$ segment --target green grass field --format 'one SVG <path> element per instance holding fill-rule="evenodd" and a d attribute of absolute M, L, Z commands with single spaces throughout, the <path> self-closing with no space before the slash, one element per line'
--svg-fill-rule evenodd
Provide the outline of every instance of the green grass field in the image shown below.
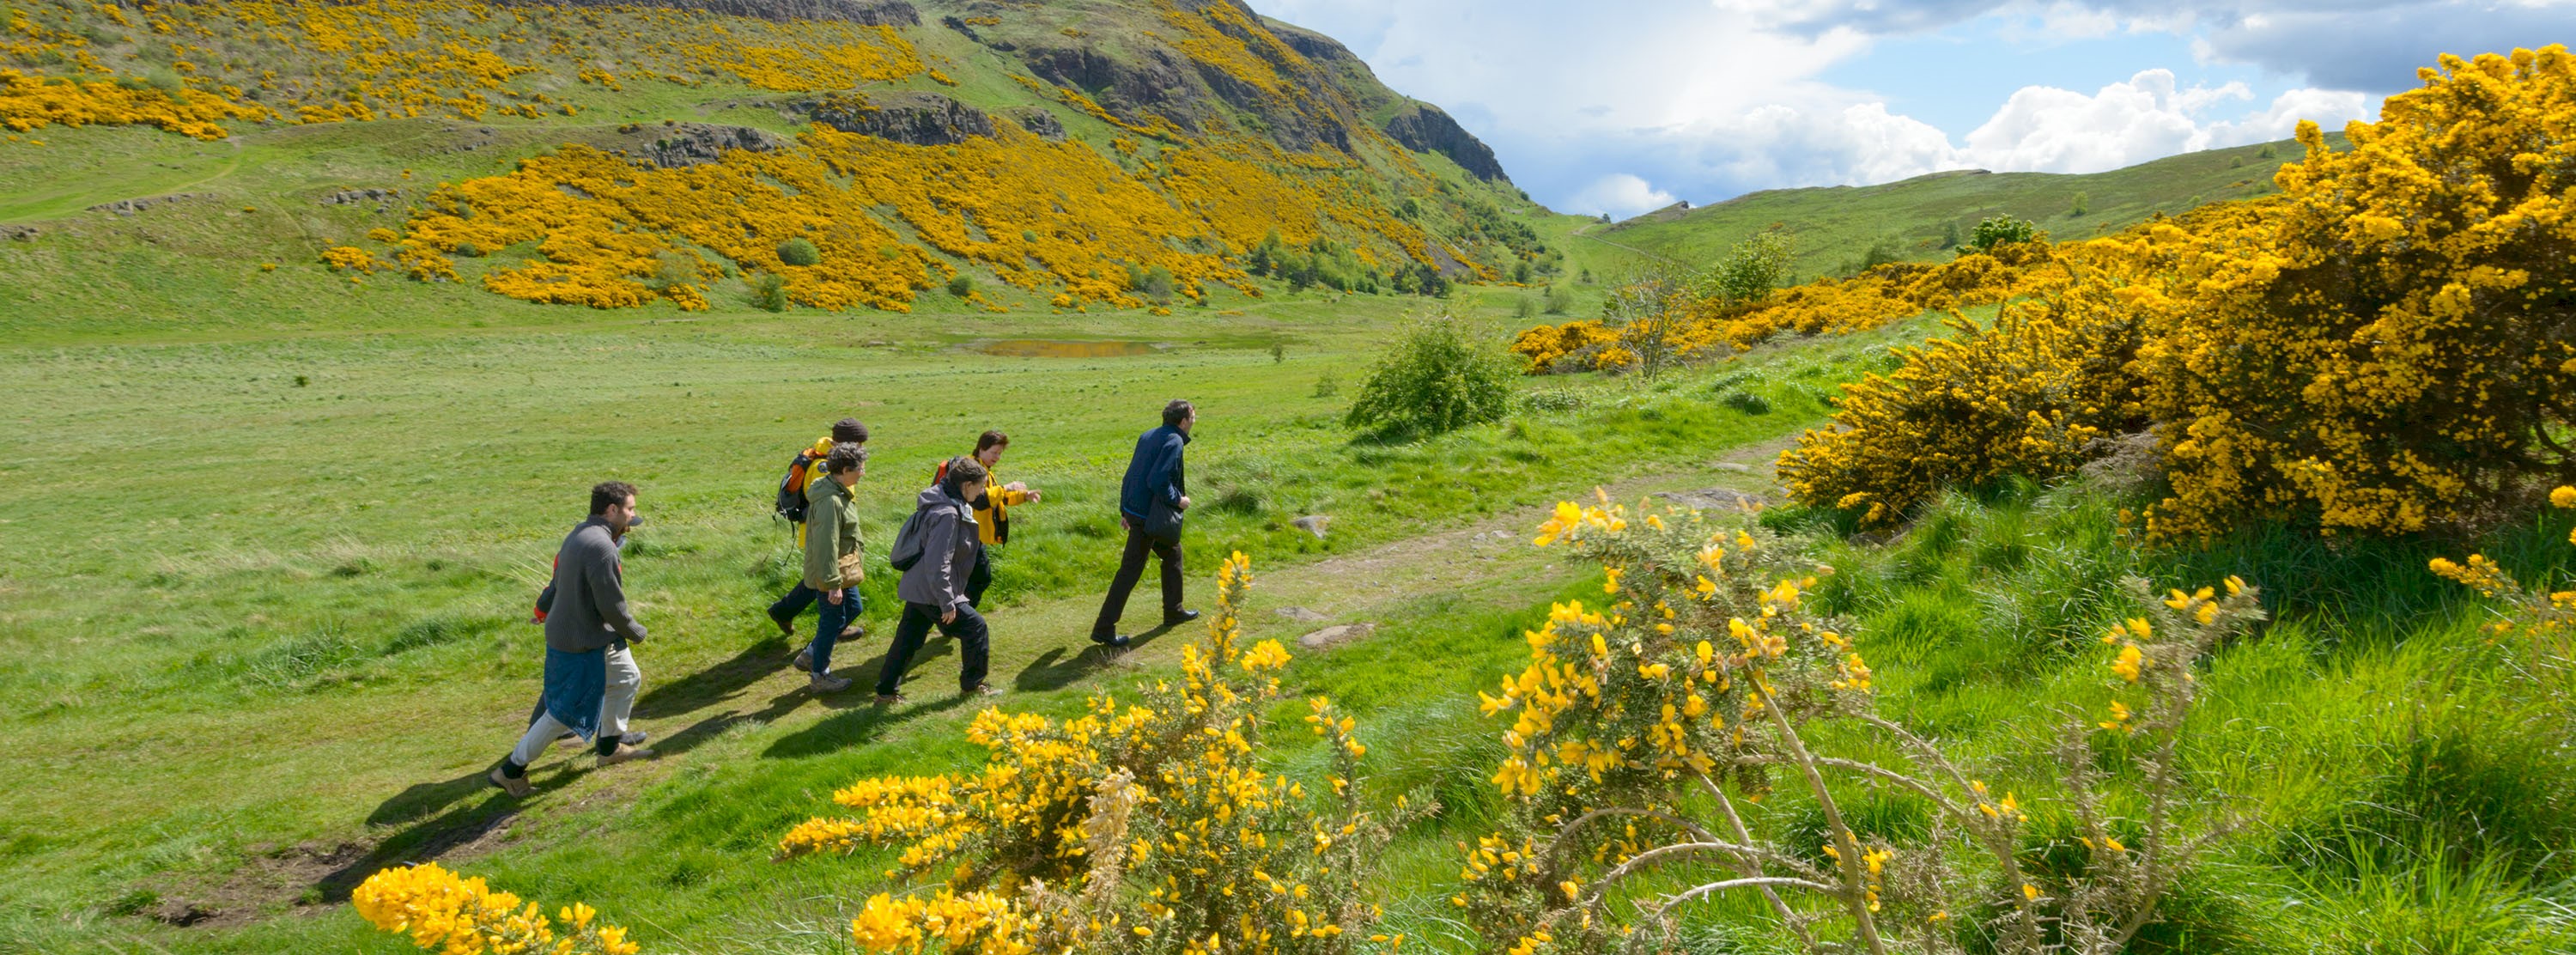
<path fill-rule="evenodd" d="M 1543 378 L 1547 408 L 1416 445 L 1355 441 L 1336 419 L 1400 301 L 1289 296 L 1212 315 L 1014 316 L 993 320 L 719 314 L 698 322 L 619 316 L 535 329 L 245 335 L 233 340 L 12 348 L 0 363 L 8 398 L 0 640 L 0 769 L 23 781 L 0 798 L 0 951 L 409 951 L 338 905 L 354 882 L 384 865 L 435 858 L 537 899 L 592 901 L 657 952 L 846 952 L 848 913 L 885 884 L 882 858 L 768 862 L 776 838 L 851 778 L 972 766 L 948 646 L 934 641 L 901 708 L 808 696 L 759 609 L 793 574 L 783 535 L 764 513 L 775 470 L 830 417 L 856 412 L 878 432 L 862 498 L 880 540 L 934 460 L 996 425 L 1016 438 L 1002 473 L 1049 490 L 998 560 L 995 676 L 1006 707 L 1060 715 L 1169 669 L 1188 633 L 1161 633 L 1115 658 L 1081 641 L 1116 546 L 1108 504 L 1127 444 L 1165 398 L 1186 394 L 1205 409 L 1194 458 L 1193 587 L 1229 548 L 1254 557 L 1250 636 L 1286 639 L 1313 628 L 1270 612 L 1291 605 L 1378 628 L 1369 640 L 1300 657 L 1287 674 L 1296 693 L 1330 693 L 1361 715 L 1375 792 L 1430 788 L 1447 809 L 1397 842 L 1385 878 L 1390 927 L 1449 951 L 1473 947 L 1445 903 L 1456 884 L 1455 848 L 1498 809 L 1487 777 L 1502 728 L 1475 716 L 1473 691 L 1520 667 L 1520 633 L 1591 574 L 1525 546 L 1540 505 L 1602 484 L 1631 500 L 1650 491 L 1720 486 L 1763 493 L 1777 439 L 1821 420 L 1831 384 L 1884 365 L 1883 348 L 1935 328 L 1923 320 L 1864 336 L 1781 345 L 1660 380 Z M 2564 717 L 2529 695 L 2458 592 L 2420 571 L 2426 546 L 2329 549 L 2278 536 L 2189 553 L 2140 554 L 2116 538 L 2110 497 L 2076 487 L 1951 498 L 1886 544 L 1811 540 L 1840 572 L 1823 596 L 1859 620 L 1892 713 L 1941 732 L 2006 783 L 2041 792 L 2040 749 L 2060 711 L 2088 706 L 2104 677 L 2089 644 L 2122 572 L 2183 584 L 2238 572 L 2272 589 L 2281 622 L 2214 661 L 2191 764 L 2242 824 L 2139 951 L 2556 951 L 2568 944 L 2566 846 L 2576 774 L 2554 740 Z M 651 626 L 638 724 L 661 739 L 662 761 L 600 772 L 561 748 L 536 768 L 539 796 L 516 803 L 479 781 L 524 718 L 540 656 L 524 607 L 588 483 L 609 476 L 638 482 L 649 521 L 628 552 L 629 576 Z M 1150 343 L 1129 358 L 1042 358 L 987 355 L 977 343 L 1002 338 Z M 1766 950 L 1754 909 L 1720 904 L 1700 920 L 1709 951 Z M 2564 527 L 2537 523 L 2496 543 L 2527 573 L 2558 566 Z M 1283 771 L 1320 773 L 1289 706 L 1275 715 Z M 1760 416 L 1719 404 L 1718 377 L 1768 397 Z M 1518 292 L 1470 289 L 1453 306 L 1493 316 Z M 838 663 L 869 676 L 882 640 L 847 643 Z M 1766 806 L 1763 826 L 1808 825 L 1795 798 Z M 888 629 L 888 578 L 868 585 L 871 627 Z M 1287 523 L 1313 512 L 1334 518 L 1324 541 Z M 1792 507 L 1767 519 L 1796 533 L 1821 527 Z"/>
<path fill-rule="evenodd" d="M 12 348 L 0 365 L 10 399 L 0 633 L 0 749 L 17 779 L 0 808 L 9 889 L 0 934 L 33 951 L 96 943 L 244 952 L 354 944 L 397 951 L 331 903 L 376 865 L 447 856 L 537 896 L 622 897 L 663 927 L 647 937 L 674 950 L 729 950 L 784 921 L 827 936 L 832 914 L 869 881 L 865 864 L 769 865 L 765 847 L 834 785 L 867 771 L 933 771 L 963 754 L 944 650 L 922 666 L 920 702 L 884 715 L 850 700 L 809 700 L 783 670 L 790 647 L 757 611 L 794 573 L 783 534 L 765 512 L 777 469 L 829 419 L 854 412 L 877 430 L 862 499 L 881 538 L 939 456 L 960 452 L 987 426 L 1014 434 L 1003 475 L 1047 489 L 998 563 L 995 681 L 1022 691 L 1007 704 L 1051 711 L 1173 659 L 1180 638 L 1167 634 L 1112 662 L 1080 640 L 1117 547 L 1109 501 L 1128 446 L 1169 396 L 1201 403 L 1189 552 L 1199 571 L 1239 548 L 1269 577 L 1258 596 L 1381 624 L 1380 639 L 1313 663 L 1300 679 L 1401 720 L 1455 719 L 1470 682 L 1451 679 L 1459 658 L 1508 665 L 1507 621 L 1576 573 L 1479 537 L 1528 580 L 1454 575 L 1456 555 L 1424 536 L 1491 524 L 1522 538 L 1529 508 L 1594 486 L 1708 485 L 1710 460 L 1820 419 L 1819 396 L 1885 337 L 1744 359 L 1779 369 L 1763 416 L 1719 407 L 1703 372 L 1658 382 L 1546 381 L 1558 407 L 1413 446 L 1355 442 L 1337 422 L 1399 300 L 1297 296 L 1212 314 L 937 319 L 720 314 L 693 321 L 618 316 L 542 329 L 240 335 L 234 340 Z M 640 721 L 672 756 L 630 773 L 539 769 L 544 795 L 514 806 L 478 781 L 523 718 L 540 654 L 524 608 L 590 482 L 615 476 L 641 485 L 649 523 L 629 551 L 629 573 L 658 638 L 641 651 L 649 678 Z M 1157 346 L 1130 358 L 988 356 L 976 342 L 1004 338 L 1142 341 Z M 887 629 L 891 578 L 869 582 L 872 626 Z M 874 639 L 849 647 L 840 662 L 873 673 Z M 1288 524 L 1305 513 L 1332 516 L 1324 541 Z M 1258 633 L 1294 637 L 1294 623 L 1264 614 Z M 1480 777 L 1468 763 L 1410 770 Z M 1427 547 L 1400 561 L 1381 548 Z"/>
<path fill-rule="evenodd" d="M 1435 952 L 1477 948 L 1454 909 L 1459 851 L 1503 810 L 1490 782 L 1505 725 L 1476 715 L 1477 691 L 1518 670 L 1551 601 L 1598 593 L 1600 571 L 1528 545 L 1547 504 L 1605 487 L 1624 502 L 1713 487 L 1777 498 L 1770 462 L 1799 430 L 1826 424 L 1838 384 L 1893 367 L 1887 348 L 1940 332 L 1931 316 L 1844 338 L 1784 340 L 1651 381 L 1587 375 L 1523 380 L 1509 418 L 1415 443 L 1357 438 L 1340 419 L 1407 313 L 1456 312 L 1499 342 L 1524 325 L 1598 315 L 1601 287 L 1649 254 L 1703 266 L 1775 221 L 1793 235 L 1800 278 L 1835 272 L 1879 245 L 1903 259 L 1941 258 L 1942 223 L 2013 213 L 2067 239 L 2270 188 L 2262 146 L 2198 153 L 2096 176 L 1945 174 L 1876 187 L 1777 191 L 1611 226 L 1506 201 L 1441 158 L 1421 160 L 1444 183 L 1527 223 L 1563 262 L 1525 287 L 1462 287 L 1449 298 L 1226 291 L 1169 315 L 1048 310 L 1043 296 L 981 284 L 1013 307 L 994 315 L 930 289 L 908 314 L 754 310 L 739 278 L 717 284 L 708 313 L 538 306 L 481 291 L 482 271 L 535 254 L 532 244 L 460 262 L 461 284 L 331 274 L 315 255 L 401 219 L 406 202 L 565 142 L 634 143 L 667 118 L 793 131 L 765 93 L 640 81 L 616 98 L 582 89 L 583 115 L 487 125 L 434 119 L 254 128 L 211 144 L 138 128 L 51 128 L 0 148 L 0 225 L 37 230 L 0 244 L 0 795 L 0 952 L 412 952 L 348 910 L 348 890 L 381 867 L 433 859 L 550 905 L 585 900 L 657 953 L 848 953 L 850 913 L 889 882 L 883 855 L 772 863 L 777 839 L 855 777 L 972 768 L 950 645 L 934 640 L 898 708 L 870 707 L 864 690 L 892 623 L 890 573 L 864 586 L 871 631 L 835 659 L 863 687 L 815 699 L 762 611 L 798 566 L 768 501 L 787 457 L 844 414 L 876 430 L 860 501 L 882 544 L 935 464 L 995 426 L 1015 439 L 1000 474 L 1045 489 L 996 560 L 994 678 L 1004 707 L 1061 716 L 1174 671 L 1189 631 L 1156 631 L 1118 655 L 1083 640 L 1120 543 L 1111 502 L 1133 438 L 1173 396 L 1200 404 L 1187 549 L 1195 604 L 1207 605 L 1217 559 L 1241 549 L 1257 572 L 1247 636 L 1288 641 L 1327 624 L 1373 623 L 1367 639 L 1298 655 L 1270 730 L 1276 770 L 1311 781 L 1325 771 L 1295 697 L 1328 693 L 1360 716 L 1371 792 L 1430 791 L 1443 808 L 1396 840 L 1380 876 L 1387 926 Z M 2118 535 L 2118 494 L 2079 482 L 1960 490 L 1885 537 L 1844 538 L 1830 515 L 1776 506 L 1760 518 L 1838 570 L 1816 597 L 1854 620 L 1888 713 L 1939 737 L 2003 787 L 2044 794 L 2055 727 L 2103 699 L 2099 644 L 2124 573 L 2184 587 L 2239 573 L 2265 590 L 2275 622 L 2211 660 L 2186 756 L 2201 825 L 2227 833 L 2131 952 L 2436 954 L 2576 952 L 2576 773 L 2564 687 L 2542 684 L 2472 595 L 2425 572 L 2426 559 L 2481 549 L 2529 579 L 2564 579 L 2567 519 L 2538 517 L 2475 541 L 2331 542 L 2276 529 L 2195 548 L 2145 553 Z M 652 639 L 636 718 L 664 759 L 605 770 L 561 747 L 536 768 L 537 796 L 514 802 L 481 781 L 522 727 L 542 662 L 527 607 L 593 481 L 634 481 L 648 520 L 625 556 Z M 927 26 L 913 38 L 961 80 L 953 95 L 993 109 L 1036 102 L 1001 53 Z M 1758 906 L 1731 899 L 1693 912 L 1684 947 L 1709 954 L 1791 950 Z M 1765 834 L 1816 832 L 1816 807 L 1786 792 L 1749 821 Z M 175 193 L 192 196 L 121 217 L 90 206 Z M 1565 315 L 1525 315 L 1549 284 L 1574 292 Z M 1114 127 L 1058 108 L 1073 136 L 1105 143 Z M 362 187 L 402 191 L 385 203 L 322 201 Z M 1107 6 L 1095 30 L 1159 21 Z M 1322 539 L 1292 522 L 1329 516 Z"/>

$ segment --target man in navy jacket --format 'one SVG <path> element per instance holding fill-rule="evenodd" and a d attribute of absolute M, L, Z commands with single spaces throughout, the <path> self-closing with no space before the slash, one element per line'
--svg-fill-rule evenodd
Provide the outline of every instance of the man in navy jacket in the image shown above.
<path fill-rule="evenodd" d="M 1141 434 L 1123 480 L 1120 503 L 1121 524 L 1129 532 L 1120 564 L 1091 633 L 1092 641 L 1109 646 L 1125 646 L 1131 638 L 1116 631 L 1130 594 L 1140 579 L 1148 550 L 1160 561 L 1164 627 L 1195 620 L 1200 614 L 1182 608 L 1183 572 L 1180 545 L 1181 517 L 1191 503 L 1186 491 L 1183 455 L 1196 419 L 1194 407 L 1187 400 L 1174 400 L 1164 408 L 1162 426 Z"/>

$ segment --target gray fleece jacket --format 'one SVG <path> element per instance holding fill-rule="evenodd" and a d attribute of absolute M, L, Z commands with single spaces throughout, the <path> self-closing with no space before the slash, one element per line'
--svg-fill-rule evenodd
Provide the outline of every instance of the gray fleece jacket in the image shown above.
<path fill-rule="evenodd" d="M 646 637 L 645 628 L 632 617 L 622 586 L 622 571 L 614 538 L 605 520 L 595 516 L 575 527 L 563 541 L 552 573 L 555 598 L 543 625 L 549 649 L 583 653 L 621 642 L 642 642 Z"/>
<path fill-rule="evenodd" d="M 921 491 L 916 500 L 922 521 L 917 528 L 923 548 L 920 560 L 903 573 L 898 585 L 898 595 L 903 601 L 927 605 L 942 610 L 967 604 L 962 583 L 975 565 L 976 549 L 982 546 L 972 507 L 935 484 Z"/>

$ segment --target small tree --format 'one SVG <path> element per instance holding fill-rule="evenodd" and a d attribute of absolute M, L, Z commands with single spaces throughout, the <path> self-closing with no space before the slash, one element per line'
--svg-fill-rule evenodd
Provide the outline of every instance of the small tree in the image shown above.
<path fill-rule="evenodd" d="M 1564 286 L 1553 286 L 1548 289 L 1545 295 L 1544 313 L 1552 315 L 1563 315 L 1569 312 L 1573 304 L 1573 292 Z"/>
<path fill-rule="evenodd" d="M 1940 243 L 1939 247 L 1944 249 L 1955 248 L 1961 244 L 1962 238 L 1960 230 L 1955 220 L 1946 220 L 1942 223 Z"/>
<path fill-rule="evenodd" d="M 1791 251 L 1787 236 L 1776 230 L 1766 230 L 1737 244 L 1727 257 L 1719 262 L 1702 277 L 1700 292 L 1706 297 L 1728 304 L 1752 302 L 1765 299 L 1787 274 Z"/>
<path fill-rule="evenodd" d="M 1518 376 L 1518 362 L 1453 316 L 1444 314 L 1412 323 L 1368 374 L 1346 418 L 1347 424 L 1391 436 L 1428 436 L 1503 417 L 1509 411 L 1512 381 Z"/>
<path fill-rule="evenodd" d="M 2080 191 L 2074 195 L 2069 213 L 2071 217 L 2081 217 L 2089 213 L 2089 193 Z"/>
<path fill-rule="evenodd" d="M 772 312 L 783 312 L 789 304 L 784 277 L 774 272 L 761 272 L 752 277 L 749 286 L 753 304 L 757 307 Z"/>
<path fill-rule="evenodd" d="M 1157 305 L 1168 305 L 1174 293 L 1175 279 L 1169 269 L 1159 264 L 1145 271 L 1139 289 L 1150 301 Z"/>
<path fill-rule="evenodd" d="M 809 267 L 819 264 L 820 254 L 816 246 L 808 239 L 801 237 L 794 237 L 781 242 L 776 249 L 777 254 L 782 263 L 790 266 Z"/>
<path fill-rule="evenodd" d="M 1532 296 L 1524 295 L 1515 296 L 1513 307 L 1513 317 L 1517 320 L 1525 321 L 1535 316 L 1539 310 L 1539 306 Z"/>
<path fill-rule="evenodd" d="M 972 295 L 974 291 L 974 281 L 971 276 L 963 272 L 959 272 L 948 281 L 946 288 L 953 297 L 964 299 Z"/>
<path fill-rule="evenodd" d="M 2035 223 L 2008 215 L 1999 214 L 1981 220 L 1974 229 L 1968 242 L 1960 247 L 1961 255 L 1988 252 L 1996 246 L 2033 241 L 2040 236 Z"/>
<path fill-rule="evenodd" d="M 1678 361 L 1680 348 L 1675 336 L 1687 325 L 1692 296 L 1691 282 L 1668 266 L 1650 266 L 1610 289 L 1604 303 L 1603 323 L 1617 330 L 1620 346 L 1633 356 L 1640 375 L 1649 382 Z"/>

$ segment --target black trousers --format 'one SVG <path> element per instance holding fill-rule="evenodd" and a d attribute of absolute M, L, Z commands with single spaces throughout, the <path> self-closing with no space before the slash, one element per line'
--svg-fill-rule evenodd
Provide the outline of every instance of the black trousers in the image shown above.
<path fill-rule="evenodd" d="M 1131 526 L 1118 569 L 1094 625 L 1092 636 L 1095 640 L 1106 640 L 1116 635 L 1116 629 L 1132 591 L 1141 578 L 1146 556 L 1149 550 L 1160 562 L 1163 616 L 1166 620 L 1182 613 L 1183 587 L 1182 551 L 1177 539 L 1167 541 L 1154 538 Z"/>
<path fill-rule="evenodd" d="M 985 620 L 970 606 L 957 608 L 954 620 L 944 624 L 938 622 L 943 610 L 926 604 L 906 602 L 884 659 L 876 689 L 880 696 L 895 694 L 910 660 L 922 645 L 933 626 L 959 643 L 961 662 L 960 686 L 962 691 L 971 691 L 985 682 L 989 661 L 989 635 Z"/>
<path fill-rule="evenodd" d="M 980 610 L 982 597 L 992 582 L 992 574 L 989 559 L 990 546 L 977 548 L 975 564 L 965 583 L 964 594 L 968 601 L 969 605 Z"/>

